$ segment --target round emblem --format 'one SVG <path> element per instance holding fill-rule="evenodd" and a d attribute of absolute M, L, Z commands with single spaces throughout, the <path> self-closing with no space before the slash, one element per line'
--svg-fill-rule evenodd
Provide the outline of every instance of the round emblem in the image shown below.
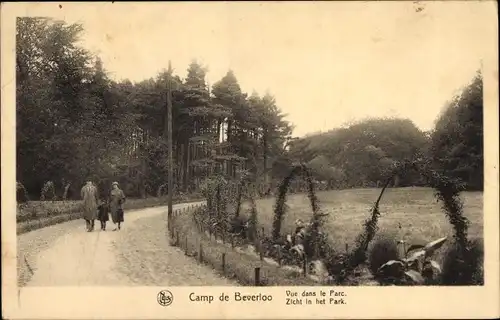
<path fill-rule="evenodd" d="M 170 305 L 173 301 L 173 296 L 171 292 L 167 290 L 163 290 L 159 292 L 157 296 L 157 300 L 160 305 L 165 307 Z"/>

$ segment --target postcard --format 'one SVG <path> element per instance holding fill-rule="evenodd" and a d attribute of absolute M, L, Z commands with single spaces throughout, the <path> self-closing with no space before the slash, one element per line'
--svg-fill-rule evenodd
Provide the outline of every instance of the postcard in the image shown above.
<path fill-rule="evenodd" d="M 498 28 L 494 1 L 147 2 L 110 2 L 10 2 L 1 5 L 2 249 L 2 311 L 6 319 L 373 319 L 495 318 L 499 316 Z"/>

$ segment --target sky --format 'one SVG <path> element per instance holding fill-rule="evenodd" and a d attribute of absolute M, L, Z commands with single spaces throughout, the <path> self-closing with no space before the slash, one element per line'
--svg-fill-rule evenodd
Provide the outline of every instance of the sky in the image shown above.
<path fill-rule="evenodd" d="M 208 67 L 207 82 L 212 84 L 221 79 L 229 69 L 233 70 L 244 92 L 273 93 L 280 108 L 295 126 L 294 135 L 299 136 L 309 133 L 329 130 L 363 118 L 392 116 L 410 118 L 421 130 L 430 130 L 447 101 L 472 79 L 486 53 L 485 41 L 491 41 L 491 21 L 485 19 L 494 7 L 472 1 L 450 2 L 355 2 L 310 2 L 270 3 L 248 2 L 227 3 L 223 2 L 147 3 L 60 3 L 31 5 L 25 15 L 44 15 L 82 24 L 85 30 L 81 40 L 82 45 L 100 56 L 111 78 L 118 80 L 127 78 L 134 82 L 155 76 L 171 62 L 176 74 L 185 77 L 188 65 L 194 58 Z"/>

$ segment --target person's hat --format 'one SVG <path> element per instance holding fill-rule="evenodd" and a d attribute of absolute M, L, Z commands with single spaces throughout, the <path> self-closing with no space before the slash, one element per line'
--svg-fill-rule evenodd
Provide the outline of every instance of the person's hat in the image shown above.
<path fill-rule="evenodd" d="M 112 183 L 112 186 L 117 185 L 118 186 L 119 185 L 118 182 L 117 183 L 116 181 Z"/>

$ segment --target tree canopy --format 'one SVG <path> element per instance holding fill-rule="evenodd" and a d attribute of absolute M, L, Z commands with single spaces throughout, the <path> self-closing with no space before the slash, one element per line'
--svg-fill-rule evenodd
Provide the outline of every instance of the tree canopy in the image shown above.
<path fill-rule="evenodd" d="M 210 89 L 206 82 L 206 67 L 193 60 L 189 66 L 185 80 L 173 73 L 171 66 L 153 78 L 136 83 L 127 80 L 119 82 L 109 79 L 101 60 L 77 45 L 83 26 L 41 18 L 18 18 L 17 23 L 17 179 L 26 186 L 26 190 L 36 198 L 46 181 L 53 181 L 59 191 L 69 184 L 78 187 L 86 178 L 92 178 L 104 189 L 113 180 L 120 181 L 130 196 L 156 195 L 158 190 L 165 185 L 167 176 L 166 113 L 166 93 L 167 79 L 172 80 L 173 118 L 174 185 L 178 193 L 196 190 L 201 179 L 214 172 L 234 177 L 238 169 L 263 173 L 271 179 L 273 163 L 285 153 L 284 143 L 290 138 L 291 126 L 286 120 L 271 95 L 249 97 L 241 89 L 235 75 L 231 70 Z"/>
<path fill-rule="evenodd" d="M 166 90 L 168 78 L 172 82 L 174 185 L 177 193 L 198 190 L 201 179 L 215 172 L 234 178 L 239 170 L 248 170 L 268 184 L 287 175 L 293 162 L 308 163 L 317 179 L 329 182 L 331 187 L 376 186 L 395 162 L 423 153 L 433 159 L 435 166 L 444 172 L 464 180 L 470 189 L 482 189 L 483 174 L 482 79 L 480 73 L 445 109 L 431 132 L 423 132 L 407 119 L 370 119 L 325 133 L 299 138 L 292 138 L 293 128 L 271 94 L 247 94 L 242 90 L 232 69 L 210 88 L 206 81 L 207 68 L 193 60 L 184 79 L 174 73 L 171 66 L 149 79 L 136 83 L 127 80 L 115 81 L 109 78 L 101 60 L 77 44 L 83 29 L 80 24 L 68 24 L 50 19 L 25 17 L 17 19 L 16 51 L 17 179 L 35 199 L 46 181 L 53 181 L 59 194 L 66 188 L 79 188 L 85 179 L 92 178 L 102 189 L 108 187 L 111 181 L 119 181 L 129 196 L 156 195 L 165 188 L 167 174 L 166 113 Z M 412 185 L 425 183 L 416 176 L 400 177 L 399 185 Z"/>

